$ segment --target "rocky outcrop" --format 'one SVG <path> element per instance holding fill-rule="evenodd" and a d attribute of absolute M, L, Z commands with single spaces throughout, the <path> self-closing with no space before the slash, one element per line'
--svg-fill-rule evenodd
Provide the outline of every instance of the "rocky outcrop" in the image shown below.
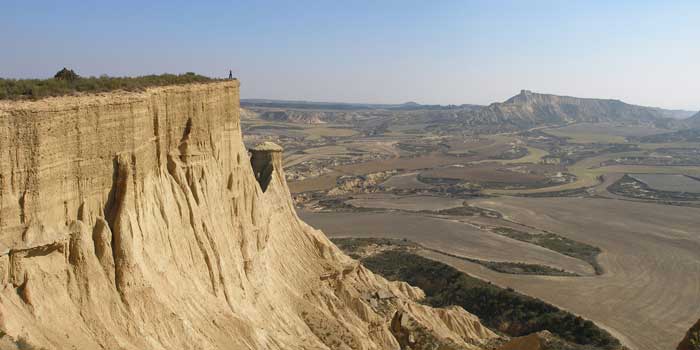
<path fill-rule="evenodd" d="M 409 316 L 435 339 L 471 349 L 496 336 L 463 309 L 437 310 L 416 304 L 423 292 L 404 283 L 386 282 L 340 252 L 324 235 L 297 219 L 281 166 L 270 169 L 265 190 L 260 186 L 240 134 L 238 82 L 234 81 L 155 88 L 142 92 L 54 98 L 31 102 L 0 102 L 0 329 L 10 337 L 50 349 L 398 349 L 402 345 L 390 326 L 397 313 Z"/>
<path fill-rule="evenodd" d="M 276 169 L 280 172 L 283 166 L 282 159 L 282 147 L 272 142 L 267 141 L 259 144 L 250 150 L 250 159 L 254 175 L 260 186 L 263 192 L 265 192 L 269 184 Z"/>
<path fill-rule="evenodd" d="M 482 344 L 480 340 L 475 341 L 454 336 L 453 329 L 459 329 L 461 333 L 478 335 L 477 339 L 490 339 L 491 331 L 480 324 L 475 316 L 465 317 L 463 308 L 455 307 L 436 310 L 425 306 L 414 304 L 408 304 L 405 308 L 396 312 L 391 322 L 391 330 L 398 341 L 402 349 L 424 350 L 440 349 L 444 350 L 473 349 L 479 349 Z M 436 313 L 441 322 L 433 322 Z"/>

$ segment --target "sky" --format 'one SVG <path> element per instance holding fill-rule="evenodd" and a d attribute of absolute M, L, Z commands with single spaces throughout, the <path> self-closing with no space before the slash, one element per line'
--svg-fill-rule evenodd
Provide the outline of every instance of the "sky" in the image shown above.
<path fill-rule="evenodd" d="M 589 0 L 513 1 L 413 1 L 409 0 L 341 1 L 329 0 L 307 1 L 132 1 L 14 1 L 0 0 L 0 78 L 47 78 L 65 66 L 84 76 L 107 74 L 114 76 L 193 72 L 216 77 L 226 77 L 230 69 L 241 81 L 241 98 L 259 98 L 366 103 L 485 104 L 502 101 L 524 89 L 540 92 L 583 97 L 612 98 L 640 105 L 700 110 L 700 1 Z"/>

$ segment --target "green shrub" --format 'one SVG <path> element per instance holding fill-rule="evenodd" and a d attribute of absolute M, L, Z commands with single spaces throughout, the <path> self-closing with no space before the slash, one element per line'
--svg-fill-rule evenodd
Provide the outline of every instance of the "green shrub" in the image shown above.
<path fill-rule="evenodd" d="M 585 346 L 591 346 L 604 349 L 620 349 L 619 341 L 590 321 L 562 310 L 538 299 L 520 294 L 511 289 L 504 289 L 461 272 L 448 265 L 407 252 L 397 251 L 386 251 L 366 258 L 362 262 L 367 268 L 391 280 L 403 280 L 424 290 L 427 296 L 425 302 L 430 305 L 438 307 L 458 305 L 479 317 L 486 326 L 500 331 L 512 336 L 520 336 L 544 330 L 549 331 L 565 340 Z"/>
<path fill-rule="evenodd" d="M 140 91 L 150 87 L 196 83 L 205 83 L 220 80 L 189 72 L 178 75 L 172 74 L 150 75 L 135 77 L 111 77 L 104 75 L 97 77 L 80 77 L 73 72 L 74 76 L 70 73 L 62 73 L 63 69 L 59 74 L 65 78 L 37 79 L 6 79 L 0 78 L 0 99 L 31 99 L 35 100 L 47 97 L 68 95 L 75 93 L 92 93 L 107 92 L 116 90 L 135 91 Z"/>
<path fill-rule="evenodd" d="M 54 75 L 54 79 L 61 80 L 66 80 L 71 81 L 76 80 L 80 78 L 73 70 L 70 70 L 64 67 L 63 69 L 58 72 Z"/>

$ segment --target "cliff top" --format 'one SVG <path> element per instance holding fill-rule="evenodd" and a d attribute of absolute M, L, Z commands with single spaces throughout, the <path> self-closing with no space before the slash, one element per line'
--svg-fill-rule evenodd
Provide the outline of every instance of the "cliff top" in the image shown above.
<path fill-rule="evenodd" d="M 37 100 L 28 99 L 12 100 L 6 99 L 4 100 L 0 99 L 0 116 L 3 111 L 12 110 L 30 110 L 37 111 L 60 110 L 112 103 L 113 104 L 121 104 L 146 98 L 151 94 L 164 91 L 178 92 L 206 90 L 219 87 L 223 85 L 229 85 L 232 87 L 239 87 L 239 80 L 214 80 L 210 82 L 200 83 L 193 83 L 159 86 L 153 86 L 138 90 L 117 90 L 105 92 L 76 93 L 69 95 L 41 98 Z"/>
<path fill-rule="evenodd" d="M 63 96 L 84 93 L 101 93 L 119 90 L 130 91 L 141 91 L 152 87 L 215 82 L 223 80 L 221 79 L 207 77 L 190 72 L 178 75 L 172 74 L 151 75 L 132 77 L 111 77 L 107 76 L 93 77 L 81 77 L 71 70 L 64 68 L 52 79 L 0 79 L 0 100 L 37 100 L 49 97 Z"/>

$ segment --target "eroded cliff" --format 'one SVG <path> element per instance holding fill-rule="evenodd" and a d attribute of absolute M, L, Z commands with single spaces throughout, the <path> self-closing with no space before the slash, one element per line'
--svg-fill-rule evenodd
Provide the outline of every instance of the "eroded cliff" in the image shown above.
<path fill-rule="evenodd" d="M 424 293 L 403 283 L 386 282 L 343 254 L 318 231 L 296 218 L 281 167 L 272 167 L 265 192 L 258 183 L 240 136 L 238 81 L 157 88 L 143 92 L 55 98 L 32 102 L 0 102 L 0 331 L 45 348 L 118 349 L 396 349 L 426 338 L 447 348 L 476 348 L 496 335 L 480 325 L 478 319 L 460 308 L 436 310 L 416 303 Z"/>

